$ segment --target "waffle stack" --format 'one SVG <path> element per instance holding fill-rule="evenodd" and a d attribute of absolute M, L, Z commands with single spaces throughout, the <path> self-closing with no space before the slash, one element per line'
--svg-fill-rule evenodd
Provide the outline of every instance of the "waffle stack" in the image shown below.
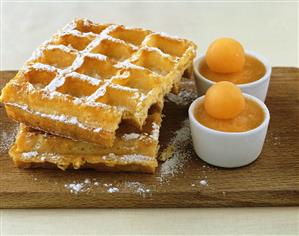
<path fill-rule="evenodd" d="M 1 95 L 1 100 L 5 105 L 8 116 L 22 124 L 15 143 L 9 153 L 18 167 L 58 167 L 62 169 L 73 168 L 77 169 L 83 167 L 113 171 L 132 171 L 153 173 L 157 165 L 156 157 L 158 148 L 158 140 L 164 96 L 171 91 L 177 92 L 183 73 L 191 67 L 196 48 L 195 44 L 187 40 L 169 36 L 163 33 L 155 33 L 148 30 L 128 28 L 122 25 L 108 24 L 97 24 L 85 19 L 78 19 L 69 24 L 38 48 L 17 74 L 4 88 Z"/>

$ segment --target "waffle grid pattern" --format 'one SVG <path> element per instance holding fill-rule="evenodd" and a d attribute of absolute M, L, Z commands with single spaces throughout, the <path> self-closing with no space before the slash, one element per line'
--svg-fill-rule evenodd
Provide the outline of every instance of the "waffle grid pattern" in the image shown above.
<path fill-rule="evenodd" d="M 81 127 L 95 133 L 102 133 L 102 135 L 91 137 L 77 135 L 76 138 L 83 140 L 111 146 L 119 124 L 123 119 L 128 121 L 141 129 L 147 117 L 148 111 L 153 104 L 162 103 L 163 98 L 180 79 L 184 71 L 190 65 L 195 54 L 196 46 L 189 41 L 169 36 L 162 33 L 156 33 L 143 29 L 135 29 L 113 24 L 97 24 L 85 19 L 80 19 L 70 23 L 61 31 L 45 42 L 36 50 L 12 83 L 18 84 L 18 78 L 22 77 L 26 85 L 26 94 L 33 94 L 30 99 L 25 98 L 22 105 L 27 107 L 27 112 L 32 111 L 33 116 L 38 113 L 52 114 L 59 117 L 68 117 L 75 126 L 82 123 Z M 52 128 L 41 127 L 39 128 L 52 133 L 62 135 Z M 15 101 L 7 101 L 6 105 L 13 105 Z M 42 124 L 34 125 L 29 123 L 32 127 L 43 126 Z M 40 98 L 40 103 L 32 101 Z M 68 119 L 57 119 L 61 122 Z M 46 108 L 45 104 L 51 108 Z"/>

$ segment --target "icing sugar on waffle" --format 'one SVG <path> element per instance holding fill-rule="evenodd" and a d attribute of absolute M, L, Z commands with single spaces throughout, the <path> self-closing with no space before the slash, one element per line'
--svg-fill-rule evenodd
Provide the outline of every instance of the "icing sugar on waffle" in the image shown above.
<path fill-rule="evenodd" d="M 39 63 L 34 63 L 31 67 L 35 69 L 45 70 L 51 72 L 57 72 L 57 76 L 49 85 L 45 87 L 45 90 L 54 91 L 59 87 L 63 85 L 65 81 L 65 76 L 71 76 L 88 82 L 94 85 L 99 85 L 99 81 L 94 78 L 81 74 L 74 72 L 77 69 L 82 65 L 86 56 L 99 60 L 103 61 L 107 60 L 107 56 L 100 54 L 91 53 L 92 50 L 99 45 L 102 40 L 107 39 L 117 43 L 126 44 L 126 42 L 112 37 L 108 34 L 118 27 L 118 25 L 113 25 L 109 26 L 105 29 L 99 34 L 95 34 L 90 32 L 86 33 L 83 33 L 77 30 L 75 30 L 76 24 L 73 22 L 65 27 L 63 31 L 57 34 L 58 36 L 69 35 L 77 36 L 79 37 L 94 36 L 95 38 L 84 50 L 79 52 L 75 49 L 59 44 L 60 45 L 53 45 L 51 41 L 47 41 L 43 43 L 41 47 L 36 50 L 30 60 L 35 60 L 42 56 L 44 50 L 51 50 L 58 49 L 67 53 L 73 53 L 77 51 L 77 56 L 71 66 L 64 69 L 59 69 L 50 65 Z M 125 68 L 144 69 L 144 68 L 133 64 L 128 61 L 122 61 L 124 62 L 119 62 L 114 66 L 120 69 Z M 89 97 L 88 101 L 95 101 L 99 97 L 104 94 L 105 90 L 101 88 Z M 115 88 L 122 90 L 130 90 L 130 88 L 119 85 L 111 85 Z M 137 47 L 131 44 L 128 44 L 136 51 Z M 84 24 L 89 25 L 88 21 L 84 18 Z"/>
<path fill-rule="evenodd" d="M 95 37 L 88 45 L 84 50 L 80 51 L 74 49 L 71 45 L 67 46 L 61 44 L 53 45 L 51 40 L 45 41 L 40 48 L 36 50 L 30 60 L 35 60 L 39 58 L 43 55 L 43 50 L 51 50 L 58 49 L 67 53 L 77 53 L 77 56 L 72 65 L 64 69 L 58 69 L 50 65 L 39 63 L 35 63 L 32 67 L 36 69 L 45 70 L 51 72 L 57 71 L 58 73 L 57 77 L 44 89 L 48 89 L 51 91 L 55 91 L 58 87 L 62 86 L 64 82 L 61 78 L 65 76 L 72 76 L 92 83 L 93 84 L 100 85 L 93 78 L 77 73 L 73 72 L 80 67 L 84 61 L 84 58 L 87 56 L 99 60 L 104 61 L 108 59 L 108 56 L 98 53 L 92 53 L 92 50 L 96 48 L 100 44 L 102 40 L 106 39 L 115 42 L 125 45 L 129 45 L 133 50 L 137 50 L 138 47 L 130 43 L 128 43 L 123 40 L 110 36 L 109 33 L 113 32 L 120 25 L 111 25 L 105 28 L 100 34 L 96 34 L 91 32 L 81 32 L 75 29 L 77 26 L 75 21 L 74 21 L 64 27 L 62 31 L 58 32 L 55 37 L 60 37 L 66 35 L 70 35 L 84 38 L 90 36 Z M 147 35 L 143 41 L 142 50 L 158 52 L 162 57 L 168 58 L 171 61 L 179 59 L 178 58 L 165 53 L 157 47 L 146 46 L 152 35 L 158 35 L 169 38 L 177 40 L 183 40 L 175 36 L 170 36 L 165 33 L 160 33 L 151 33 Z M 115 68 L 119 69 L 128 68 L 139 69 L 144 70 L 145 68 L 141 66 L 136 65 L 132 63 L 128 60 L 119 61 L 115 64 Z M 97 90 L 91 97 L 94 102 L 102 93 L 97 93 Z M 88 27 L 92 23 L 86 19 L 83 19 L 83 25 Z M 128 87 L 118 85 L 117 88 L 120 89 L 128 89 Z M 134 30 L 135 28 L 124 27 L 128 30 Z M 88 99 L 89 101 L 92 99 Z"/>
<path fill-rule="evenodd" d="M 37 112 L 35 112 L 29 109 L 27 105 L 13 104 L 12 105 L 17 107 L 29 113 L 41 116 L 42 117 L 51 118 L 49 119 L 55 120 L 66 123 L 67 124 L 75 124 L 79 126 L 80 128 L 89 130 L 93 130 L 93 132 L 99 132 L 101 131 L 101 127 L 94 129 L 85 125 L 78 121 L 79 120 L 75 117 L 73 117 L 62 115 L 48 114 Z M 6 103 L 9 105 L 11 105 L 12 104 Z"/>
<path fill-rule="evenodd" d="M 27 84 L 22 91 L 30 95 L 34 94 L 41 94 L 41 98 L 53 105 L 53 113 L 35 105 L 27 104 L 23 101 L 2 101 L 25 111 L 32 110 L 31 114 L 51 120 L 80 127 L 95 132 L 102 132 L 111 143 L 119 124 L 123 119 L 131 121 L 138 127 L 142 127 L 146 119 L 148 110 L 153 104 L 160 103 L 163 98 L 172 88 L 187 67 L 191 65 L 196 46 L 192 42 L 162 33 L 155 33 L 146 29 L 131 28 L 114 24 L 96 24 L 86 19 L 78 19 L 67 25 L 50 39 L 44 42 L 33 54 L 22 69 L 23 75 L 29 77 Z M 66 109 L 54 106 L 64 100 L 71 111 L 80 107 L 83 115 L 81 117 L 79 110 L 71 114 L 65 113 Z M 89 140 L 86 135 L 82 140 L 89 141 L 102 140 L 103 136 Z M 84 114 L 84 110 L 89 109 L 88 122 Z M 92 114 L 92 110 L 84 107 L 98 107 Z M 42 74 L 39 82 L 39 74 L 29 74 L 32 73 L 49 73 L 46 75 Z M 74 127 L 66 136 L 76 132 Z M 55 133 L 55 129 L 47 131 Z M 27 101 L 33 101 L 37 98 L 33 98 Z M 105 117 L 104 123 L 100 117 Z M 36 111 L 31 107 L 36 106 Z M 23 107 L 24 103 L 28 106 Z M 10 84 L 14 86 L 14 82 Z"/>

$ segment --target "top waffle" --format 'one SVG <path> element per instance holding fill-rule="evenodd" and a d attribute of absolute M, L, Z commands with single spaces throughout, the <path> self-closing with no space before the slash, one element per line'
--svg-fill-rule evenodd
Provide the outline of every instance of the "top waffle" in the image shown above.
<path fill-rule="evenodd" d="M 145 121 L 150 107 L 154 104 L 161 103 L 165 94 L 173 88 L 177 88 L 178 83 L 184 71 L 190 66 L 195 55 L 195 44 L 187 40 L 169 36 L 162 33 L 154 33 L 148 30 L 127 28 L 121 25 L 109 24 L 97 24 L 85 19 L 79 19 L 69 24 L 62 30 L 41 45 L 14 78 L 5 87 L 2 92 L 1 99 L 5 105 L 9 116 L 32 127 L 65 137 L 111 146 L 115 137 L 115 133 L 121 121 L 125 120 L 141 128 Z"/>

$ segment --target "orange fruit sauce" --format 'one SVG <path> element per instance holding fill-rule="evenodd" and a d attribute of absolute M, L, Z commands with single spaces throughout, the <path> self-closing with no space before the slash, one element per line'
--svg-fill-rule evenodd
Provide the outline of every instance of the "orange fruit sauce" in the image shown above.
<path fill-rule="evenodd" d="M 203 76 L 209 80 L 216 82 L 223 81 L 228 81 L 232 82 L 236 84 L 243 84 L 252 82 L 261 79 L 265 75 L 266 71 L 264 64 L 254 57 L 249 55 L 246 55 L 242 46 L 239 42 L 233 39 L 227 38 L 221 38 L 216 40 L 210 45 L 208 49 L 205 57 L 202 61 L 199 66 L 199 71 Z"/>
<path fill-rule="evenodd" d="M 264 118 L 264 112 L 262 108 L 255 102 L 249 99 L 245 99 L 239 88 L 231 82 L 223 81 L 215 84 L 209 88 L 205 96 L 204 100 L 196 105 L 194 112 L 195 117 L 198 122 L 207 127 L 215 130 L 227 132 L 243 132 L 248 131 L 257 127 L 263 122 Z"/>

